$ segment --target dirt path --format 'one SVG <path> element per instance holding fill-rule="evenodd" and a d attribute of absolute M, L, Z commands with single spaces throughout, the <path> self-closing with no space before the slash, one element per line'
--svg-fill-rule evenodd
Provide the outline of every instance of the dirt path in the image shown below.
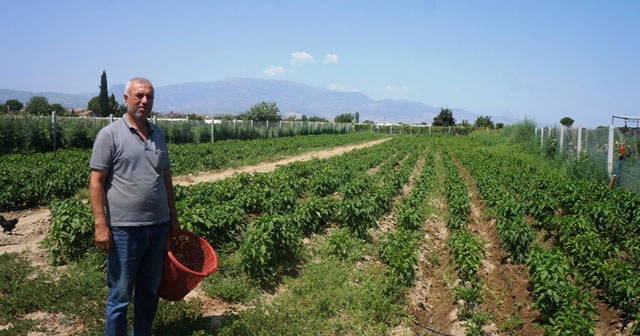
<path fill-rule="evenodd" d="M 19 218 L 19 222 L 11 235 L 0 232 L 0 254 L 15 252 L 30 251 L 29 258 L 35 264 L 45 264 L 47 258 L 46 253 L 38 244 L 46 237 L 50 223 L 50 213 L 47 207 L 35 208 L 17 211 L 0 213 L 7 219 Z M 356 145 L 343 146 L 329 149 L 311 152 L 270 162 L 266 162 L 255 165 L 217 171 L 174 177 L 174 184 L 179 185 L 190 185 L 202 182 L 208 182 L 225 179 L 242 172 L 251 173 L 272 171 L 279 166 L 288 164 L 297 161 L 306 161 L 316 158 L 322 159 L 344 154 L 352 150 L 373 146 L 387 140 L 383 139 Z"/>
<path fill-rule="evenodd" d="M 435 191 L 429 198 L 429 206 L 433 211 L 424 226 L 424 243 L 420 254 L 415 284 L 410 294 L 410 312 L 416 324 L 414 330 L 417 335 L 430 335 L 438 332 L 450 335 L 462 335 L 464 332 L 458 319 L 456 302 L 453 298 L 453 288 L 457 283 L 455 267 L 451 264 L 451 257 L 449 249 L 446 244 L 449 234 L 447 227 L 446 210 L 447 205 L 443 202 Z M 439 153 L 435 158 L 434 165 L 438 166 L 442 165 L 442 159 Z M 438 184 L 444 183 L 443 176 L 439 174 L 436 178 Z"/>

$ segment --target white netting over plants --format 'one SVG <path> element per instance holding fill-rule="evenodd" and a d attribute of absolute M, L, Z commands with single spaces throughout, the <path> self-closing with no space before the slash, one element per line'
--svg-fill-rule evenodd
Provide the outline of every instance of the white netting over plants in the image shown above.
<path fill-rule="evenodd" d="M 610 125 L 589 129 L 578 126 L 568 127 L 563 126 L 539 128 L 535 131 L 542 149 L 548 156 L 558 157 L 572 162 L 589 161 L 590 165 L 574 165 L 581 169 L 587 169 L 584 167 L 596 167 L 603 175 L 605 171 L 608 176 L 597 178 L 605 183 L 609 183 L 614 187 L 622 187 L 640 193 L 640 117 L 629 117 L 613 116 Z M 611 179 L 614 174 L 615 178 Z"/>

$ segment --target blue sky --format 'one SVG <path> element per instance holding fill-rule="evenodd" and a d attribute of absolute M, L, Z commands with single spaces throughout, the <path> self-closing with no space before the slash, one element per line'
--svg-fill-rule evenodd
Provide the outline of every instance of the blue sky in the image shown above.
<path fill-rule="evenodd" d="M 374 99 L 405 99 L 439 107 L 459 108 L 483 115 L 533 119 L 540 124 L 552 125 L 565 116 L 573 118 L 576 124 L 591 127 L 610 124 L 611 115 L 640 116 L 640 1 L 630 0 L 609 1 L 427 0 L 385 1 L 367 0 L 318 1 L 290 0 L 256 1 L 224 1 L 4 0 L 0 2 L 0 32 L 3 47 L 0 52 L 0 88 L 40 92 L 84 93 L 97 91 L 102 71 L 106 70 L 109 86 L 124 83 L 133 76 L 147 76 L 158 86 L 198 81 L 205 82 L 234 77 L 249 77 L 291 80 L 312 86 L 360 92 Z"/>

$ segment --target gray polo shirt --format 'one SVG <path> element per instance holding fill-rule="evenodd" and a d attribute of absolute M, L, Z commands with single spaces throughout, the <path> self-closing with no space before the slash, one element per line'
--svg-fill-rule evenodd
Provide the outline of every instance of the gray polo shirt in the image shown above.
<path fill-rule="evenodd" d="M 169 210 L 166 191 L 163 176 L 164 171 L 170 168 L 170 162 L 165 137 L 160 127 L 147 121 L 149 128 L 149 136 L 145 142 L 124 116 L 100 130 L 95 139 L 90 164 L 91 169 L 110 171 L 105 183 L 105 197 L 107 222 L 109 226 L 142 226 L 169 222 Z"/>

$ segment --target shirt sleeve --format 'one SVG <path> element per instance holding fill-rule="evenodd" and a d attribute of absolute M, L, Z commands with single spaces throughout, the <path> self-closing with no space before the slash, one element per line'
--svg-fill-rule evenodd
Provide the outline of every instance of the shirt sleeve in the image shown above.
<path fill-rule="evenodd" d="M 104 129 L 103 129 L 98 132 L 94 141 L 93 148 L 90 161 L 90 168 L 98 170 L 111 170 L 113 163 L 113 156 L 114 146 L 111 134 Z"/>

